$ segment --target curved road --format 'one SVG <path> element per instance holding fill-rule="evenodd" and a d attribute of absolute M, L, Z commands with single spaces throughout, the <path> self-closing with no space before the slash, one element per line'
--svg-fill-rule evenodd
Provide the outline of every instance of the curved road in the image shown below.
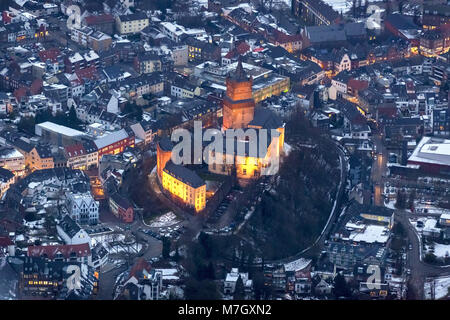
<path fill-rule="evenodd" d="M 303 256 L 307 256 L 321 251 L 325 244 L 325 240 L 327 239 L 332 228 L 341 211 L 342 199 L 343 194 L 345 189 L 347 178 L 347 171 L 348 163 L 345 157 L 343 149 L 344 148 L 337 144 L 336 145 L 339 155 L 341 174 L 339 185 L 336 194 L 336 200 L 327 222 L 322 232 L 315 242 L 309 247 L 290 257 L 278 260 L 271 261 L 267 261 L 267 263 L 286 263 L 298 259 Z"/>
<path fill-rule="evenodd" d="M 413 248 L 407 253 L 407 266 L 411 271 L 410 283 L 416 294 L 416 299 L 424 299 L 424 283 L 427 277 L 450 276 L 450 266 L 442 267 L 428 264 L 422 261 L 421 260 L 421 243 L 419 240 L 417 232 L 414 227 L 409 221 L 411 214 L 405 211 L 396 210 L 395 215 L 395 221 L 403 226 L 404 230 L 406 230 L 409 241 Z"/>
<path fill-rule="evenodd" d="M 395 215 L 395 221 L 403 226 L 403 229 L 406 230 L 408 239 L 412 247 L 412 249 L 407 252 L 407 268 L 411 270 L 410 280 L 410 284 L 413 288 L 415 299 L 424 299 L 424 283 L 427 278 L 450 275 L 450 266 L 442 267 L 431 265 L 426 263 L 421 260 L 421 244 L 417 232 L 414 227 L 409 221 L 411 214 L 406 211 L 396 210 Z M 382 195 L 384 183 L 387 180 L 385 176 L 387 165 L 388 152 L 382 142 L 382 137 L 380 134 L 372 135 L 372 140 L 377 150 L 377 159 L 374 161 L 372 169 L 372 181 L 374 185 L 374 205 L 384 206 L 384 203 Z"/>

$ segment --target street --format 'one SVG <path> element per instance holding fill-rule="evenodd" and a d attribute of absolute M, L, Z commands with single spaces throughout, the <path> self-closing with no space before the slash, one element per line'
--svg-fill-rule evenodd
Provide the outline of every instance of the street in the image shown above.
<path fill-rule="evenodd" d="M 376 149 L 376 160 L 374 160 L 372 167 L 372 181 L 374 188 L 374 195 L 373 199 L 374 205 L 379 206 L 383 206 L 384 204 L 383 198 L 382 194 L 384 189 L 384 182 L 383 178 L 386 171 L 387 159 L 388 156 L 387 151 L 382 142 L 382 136 L 379 134 L 372 136 L 372 141 Z"/>
<path fill-rule="evenodd" d="M 418 237 L 417 232 L 414 227 L 409 221 L 410 213 L 406 211 L 398 210 L 395 213 L 395 222 L 401 224 L 407 232 L 409 242 L 412 246 L 412 250 L 409 250 L 407 254 L 407 268 L 411 269 L 410 283 L 416 294 L 416 299 L 424 299 L 424 283 L 427 277 L 450 276 L 450 266 L 441 267 L 428 264 L 422 261 L 420 257 L 421 251 L 421 244 Z"/>

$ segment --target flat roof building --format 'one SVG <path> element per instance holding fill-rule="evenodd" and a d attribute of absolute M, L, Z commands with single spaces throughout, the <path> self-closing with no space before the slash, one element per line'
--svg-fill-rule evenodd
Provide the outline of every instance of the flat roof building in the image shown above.
<path fill-rule="evenodd" d="M 450 139 L 446 139 L 431 137 L 423 137 L 416 147 L 412 154 L 408 160 L 408 165 L 420 165 L 421 169 L 422 170 L 429 173 L 434 173 L 438 174 L 441 173 L 450 174 Z"/>
<path fill-rule="evenodd" d="M 74 143 L 81 137 L 85 136 L 85 133 L 74 129 L 51 122 L 48 121 L 35 125 L 35 134 L 41 137 L 44 141 L 60 146 L 62 146 Z"/>

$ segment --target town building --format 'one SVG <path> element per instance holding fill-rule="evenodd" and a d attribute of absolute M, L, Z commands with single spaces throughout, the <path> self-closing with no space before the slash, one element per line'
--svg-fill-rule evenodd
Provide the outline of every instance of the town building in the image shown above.
<path fill-rule="evenodd" d="M 49 169 L 54 168 L 54 159 L 50 147 L 47 145 L 40 145 L 34 146 L 28 143 L 21 139 L 17 139 L 11 144 L 24 155 L 25 159 L 25 167 L 32 171 L 36 170 Z"/>
<path fill-rule="evenodd" d="M 135 139 L 134 134 L 130 134 L 126 129 L 122 129 L 117 131 L 110 133 L 102 137 L 95 139 L 94 142 L 98 150 L 98 160 L 100 160 L 103 155 L 108 154 L 117 154 L 121 153 L 128 147 L 135 147 Z"/>
<path fill-rule="evenodd" d="M 162 272 L 152 268 L 150 264 L 142 258 L 134 264 L 128 274 L 128 276 L 121 286 L 120 298 L 130 300 L 160 300 L 163 283 L 162 285 Z"/>
<path fill-rule="evenodd" d="M 193 208 L 198 212 L 202 211 L 206 205 L 206 185 L 204 180 L 202 179 L 193 171 L 180 165 L 174 164 L 170 159 L 165 165 L 162 171 L 161 183 L 163 188 L 169 192 L 177 200 L 181 200 L 183 204 Z"/>
<path fill-rule="evenodd" d="M 58 225 L 56 226 L 58 234 L 63 240 L 66 244 L 71 245 L 76 245 L 86 243 L 90 243 L 90 238 L 86 231 L 79 226 L 73 219 L 66 215 Z"/>
<path fill-rule="evenodd" d="M 326 25 L 335 24 L 342 20 L 337 12 L 328 4 L 321 0 L 292 0 L 291 9 L 294 15 L 300 18 L 307 23 L 311 23 L 315 25 Z"/>
<path fill-rule="evenodd" d="M 450 108 L 446 107 L 448 108 L 437 108 L 433 109 L 432 113 L 433 117 L 433 135 L 434 135 L 438 137 L 450 137 Z"/>
<path fill-rule="evenodd" d="M 115 20 L 113 16 L 109 14 L 100 14 L 98 15 L 92 15 L 85 17 L 83 21 L 86 26 L 91 27 L 98 31 L 111 35 L 113 34 L 115 26 Z"/>
<path fill-rule="evenodd" d="M 252 76 L 252 88 L 253 98 L 256 104 L 264 100 L 273 96 L 277 96 L 290 90 L 290 78 L 276 73 L 271 70 L 251 64 L 241 62 L 243 68 L 247 75 Z M 194 70 L 194 76 L 202 80 L 214 83 L 217 88 L 224 88 L 226 91 L 226 82 L 228 76 L 237 69 L 239 61 L 221 67 L 218 63 L 208 61 L 196 66 Z"/>
<path fill-rule="evenodd" d="M 8 261 L 19 274 L 18 295 L 18 299 L 35 300 L 76 299 L 88 299 L 93 298 L 98 289 L 98 280 L 94 273 L 93 269 L 84 264 L 76 262 L 67 262 L 59 261 L 49 262 L 45 259 L 40 257 L 27 257 L 21 258 L 15 257 L 11 257 Z M 68 279 L 76 269 L 80 275 L 80 282 L 76 289 L 68 286 Z"/>
<path fill-rule="evenodd" d="M 59 125 L 48 121 L 35 125 L 35 132 L 37 136 L 41 137 L 42 141 L 53 144 L 59 146 L 63 146 L 72 144 L 77 142 L 80 138 L 86 135 L 82 132 L 65 126 Z"/>
<path fill-rule="evenodd" d="M 66 194 L 66 204 L 67 210 L 71 218 L 76 222 L 82 225 L 93 225 L 99 223 L 99 202 L 94 200 L 94 199 L 90 193 L 76 193 L 70 192 Z"/>
<path fill-rule="evenodd" d="M 136 13 L 132 14 L 117 16 L 116 19 L 116 30 L 122 35 L 139 33 L 141 31 L 149 25 L 149 20 L 147 16 L 141 12 Z"/>
<path fill-rule="evenodd" d="M 25 158 L 23 154 L 19 152 L 16 148 L 7 146 L 2 146 L 4 147 L 0 147 L 0 167 L 8 170 L 12 172 L 17 176 L 23 176 L 25 169 Z"/>
<path fill-rule="evenodd" d="M 10 171 L 2 167 L 0 167 L 0 200 L 9 188 L 15 181 L 15 175 Z"/>
<path fill-rule="evenodd" d="M 49 245 L 29 246 L 27 250 L 27 256 L 30 257 L 42 258 L 48 261 L 55 262 L 53 261 L 75 262 L 84 263 L 90 266 L 92 265 L 92 258 L 90 246 L 87 242 L 82 244 L 72 245 Z"/>
<path fill-rule="evenodd" d="M 450 23 L 450 11 L 449 7 L 445 4 L 434 4 L 424 4 L 423 7 L 422 20 L 422 24 L 424 29 L 434 29 L 444 24 Z"/>
<path fill-rule="evenodd" d="M 248 273 L 240 273 L 238 268 L 232 268 L 231 272 L 227 274 L 224 283 L 224 294 L 227 295 L 232 295 L 235 293 L 236 285 L 238 281 L 239 277 L 242 281 L 243 287 L 244 289 L 244 293 L 246 290 L 249 294 L 252 291 L 253 287 L 253 281 L 249 279 L 249 277 Z"/>
<path fill-rule="evenodd" d="M 149 52 L 145 52 L 147 53 L 142 53 L 137 55 L 134 59 L 134 68 L 139 74 L 146 73 L 151 73 L 159 71 L 161 71 L 161 61 L 159 56 L 155 53 Z"/>
<path fill-rule="evenodd" d="M 408 165 L 416 165 L 420 166 L 420 170 L 426 173 L 443 174 L 448 174 L 450 167 L 450 140 L 441 138 L 437 138 L 425 136 L 419 142 L 411 155 L 408 159 Z"/>
<path fill-rule="evenodd" d="M 132 223 L 134 219 L 134 211 L 133 207 L 129 201 L 127 199 L 116 192 L 109 197 L 109 206 L 112 213 L 118 218 L 124 222 L 128 223 Z"/>

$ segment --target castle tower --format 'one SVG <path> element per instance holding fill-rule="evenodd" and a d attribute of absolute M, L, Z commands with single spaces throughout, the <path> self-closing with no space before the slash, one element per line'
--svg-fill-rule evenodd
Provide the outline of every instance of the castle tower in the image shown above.
<path fill-rule="evenodd" d="M 249 122 L 253 121 L 255 104 L 252 93 L 252 85 L 253 81 L 252 78 L 247 76 L 243 67 L 240 58 L 235 72 L 227 76 L 226 83 L 227 88 L 225 97 L 223 101 L 223 130 L 230 129 L 246 128 Z"/>
<path fill-rule="evenodd" d="M 173 144 L 171 140 L 166 137 L 164 137 L 158 142 L 157 147 L 157 174 L 160 181 L 161 181 L 162 173 L 165 167 L 167 162 L 171 159 L 172 153 Z"/>

